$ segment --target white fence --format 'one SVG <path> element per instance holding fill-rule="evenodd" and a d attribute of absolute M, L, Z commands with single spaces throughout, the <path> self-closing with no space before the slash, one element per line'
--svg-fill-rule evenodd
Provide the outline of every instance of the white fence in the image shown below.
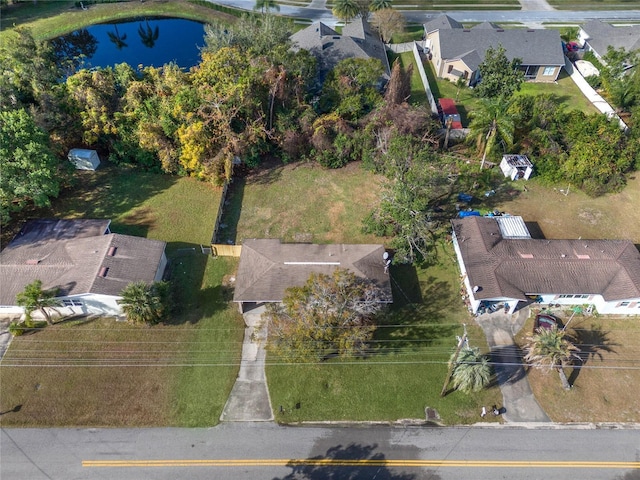
<path fill-rule="evenodd" d="M 428 78 L 425 71 L 422 60 L 421 52 L 417 42 L 413 42 L 413 46 L 412 48 L 414 55 L 415 62 L 417 66 L 423 85 L 426 94 L 430 105 L 431 110 L 434 115 L 438 115 L 438 111 L 436 102 L 430 88 Z"/>
<path fill-rule="evenodd" d="M 619 123 L 621 129 L 627 131 L 628 127 L 620 117 L 616 114 L 614 110 L 603 97 L 598 94 L 588 83 L 579 71 L 575 68 L 570 60 L 565 56 L 565 68 L 567 72 L 576 85 L 593 105 L 601 112 L 605 114 L 609 118 L 615 118 Z"/>

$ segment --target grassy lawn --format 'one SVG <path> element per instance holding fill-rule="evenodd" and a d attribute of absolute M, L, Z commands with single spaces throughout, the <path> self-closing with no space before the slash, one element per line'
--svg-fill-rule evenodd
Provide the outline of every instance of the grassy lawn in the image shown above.
<path fill-rule="evenodd" d="M 367 359 L 330 360 L 317 365 L 281 365 L 273 354 L 268 357 L 267 377 L 277 420 L 282 422 L 319 421 L 325 420 L 392 421 L 399 419 L 425 419 L 425 407 L 434 408 L 446 424 L 479 422 L 481 405 L 501 404 L 501 395 L 497 387 L 475 394 L 467 395 L 457 392 L 450 393 L 444 397 L 440 397 L 447 371 L 447 363 L 455 348 L 457 335 L 461 335 L 463 331 L 461 323 L 466 321 L 471 345 L 486 348 L 486 341 L 480 328 L 474 324 L 458 295 L 459 285 L 458 272 L 450 248 L 446 246 L 437 265 L 426 269 L 415 269 L 411 267 L 393 267 L 391 273 L 397 285 L 394 292 L 394 307 L 376 334 L 373 351 Z M 284 413 L 279 413 L 279 406 L 283 406 Z"/>
<path fill-rule="evenodd" d="M 60 1 L 37 2 L 26 2 L 22 4 L 9 6 L 2 9 L 2 31 L 0 38 L 13 28 L 13 25 L 30 27 L 36 39 L 47 39 L 56 37 L 86 26 L 116 20 L 121 20 L 138 17 L 146 17 L 161 16 L 182 18 L 204 22 L 216 20 L 229 21 L 235 20 L 232 9 L 212 5 L 205 2 L 192 2 L 185 0 L 148 0 L 144 2 L 134 1 L 90 5 L 86 11 L 75 7 L 75 1 Z"/>
<path fill-rule="evenodd" d="M 574 0 L 549 0 L 549 4 L 553 6 L 557 9 L 566 10 L 615 10 L 636 9 L 640 7 L 640 0 L 589 0 L 577 2 Z"/>
<path fill-rule="evenodd" d="M 415 57 L 412 51 L 408 52 L 404 52 L 398 56 L 401 65 L 405 70 L 409 65 L 413 65 L 413 70 L 411 78 L 411 95 L 410 102 L 413 104 L 428 104 L 427 96 L 425 92 L 423 84 L 415 62 Z"/>
<path fill-rule="evenodd" d="M 362 221 L 377 203 L 382 178 L 361 169 L 358 163 L 349 164 L 346 168 L 337 170 L 325 169 L 313 163 L 298 163 L 284 166 L 278 165 L 262 169 L 234 182 L 228 208 L 222 220 L 227 226 L 223 233 L 223 240 L 230 240 L 240 244 L 244 238 L 279 238 L 285 241 L 297 241 L 321 243 L 343 242 L 362 243 L 380 243 L 380 239 L 361 232 Z"/>
<path fill-rule="evenodd" d="M 88 218 L 112 218 L 112 231 L 167 241 L 172 283 L 180 309 L 167 325 L 138 327 L 106 318 L 85 323 L 63 322 L 31 335 L 15 338 L 3 361 L 0 412 L 22 405 L 19 411 L 0 417 L 2 425 L 39 426 L 47 425 L 142 426 L 163 425 L 204 426 L 216 423 L 236 377 L 244 324 L 237 310 L 229 303 L 230 293 L 223 280 L 236 269 L 236 259 L 214 259 L 201 253 L 198 245 L 209 243 L 219 203 L 220 189 L 195 180 L 106 167 L 95 172 L 77 172 L 79 183 L 76 189 L 64 192 L 51 209 L 30 213 L 32 217 Z"/>
<path fill-rule="evenodd" d="M 556 95 L 561 101 L 563 106 L 568 110 L 578 109 L 588 114 L 599 112 L 586 98 L 563 69 L 556 83 L 541 83 L 527 82 L 523 83 L 520 91 L 515 95 L 527 95 L 550 94 Z M 457 98 L 456 105 L 461 117 L 463 126 L 468 126 L 469 120 L 468 114 L 479 104 L 479 98 L 474 95 L 474 90 L 463 86 L 459 91 L 455 84 L 445 79 L 436 78 L 432 63 L 426 61 L 425 68 L 435 98 Z"/>

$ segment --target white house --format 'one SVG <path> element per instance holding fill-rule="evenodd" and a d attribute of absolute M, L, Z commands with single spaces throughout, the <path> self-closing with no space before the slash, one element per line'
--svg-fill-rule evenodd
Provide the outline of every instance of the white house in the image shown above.
<path fill-rule="evenodd" d="M 475 313 L 483 306 L 505 304 L 510 312 L 535 301 L 545 304 L 554 304 L 570 306 L 587 306 L 601 314 L 640 315 L 640 253 L 631 241 L 619 240 L 556 240 L 531 238 L 522 217 L 500 217 L 468 217 L 452 220 L 454 246 L 463 281 L 467 291 L 471 311 Z"/>
<path fill-rule="evenodd" d="M 165 242 L 112 233 L 109 229 L 110 220 L 95 220 L 91 219 L 69 220 L 46 219 L 27 222 L 16 237 L 0 254 L 0 314 L 23 314 L 23 308 L 16 305 L 16 295 L 35 280 L 41 280 L 43 290 L 57 289 L 62 307 L 57 309 L 61 315 L 84 314 L 120 315 L 122 311 L 117 302 L 123 289 L 130 283 L 136 281 L 150 282 L 161 280 L 166 266 Z"/>
<path fill-rule="evenodd" d="M 98 155 L 95 150 L 82 149 L 71 149 L 68 154 L 68 158 L 74 165 L 76 169 L 87 170 L 96 170 L 100 164 L 100 160 Z"/>

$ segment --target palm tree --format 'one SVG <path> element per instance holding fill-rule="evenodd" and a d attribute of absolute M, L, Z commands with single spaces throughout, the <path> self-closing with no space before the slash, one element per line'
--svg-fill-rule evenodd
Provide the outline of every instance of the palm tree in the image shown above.
<path fill-rule="evenodd" d="M 276 2 L 275 0 L 256 0 L 256 3 L 254 7 L 254 10 L 260 10 L 262 14 L 264 14 L 266 9 L 267 14 L 271 9 L 277 10 L 275 11 L 280 11 L 280 7 L 279 6 Z"/>
<path fill-rule="evenodd" d="M 388 9 L 392 8 L 392 0 L 372 0 L 370 4 L 370 10 L 373 12 L 384 9 Z"/>
<path fill-rule="evenodd" d="M 142 281 L 131 283 L 124 288 L 120 294 L 121 298 L 118 302 L 129 321 L 136 323 L 156 324 L 163 318 L 166 309 L 165 304 L 160 286 L 163 282 L 157 282 L 150 285 Z"/>
<path fill-rule="evenodd" d="M 334 16 L 343 21 L 348 22 L 360 14 L 360 8 L 358 4 L 355 0 L 336 0 L 333 7 L 332 12 Z"/>
<path fill-rule="evenodd" d="M 115 33 L 111 32 L 106 32 L 111 42 L 115 45 L 118 50 L 128 46 L 128 45 L 125 41 L 127 37 L 126 33 L 121 35 L 118 30 L 117 25 L 114 25 Z"/>
<path fill-rule="evenodd" d="M 470 128 L 471 132 L 469 138 L 476 139 L 478 146 L 483 152 L 481 167 L 482 170 L 486 159 L 496 145 L 503 142 L 508 150 L 513 144 L 515 127 L 515 120 L 513 115 L 508 111 L 511 104 L 509 100 L 502 97 L 496 98 L 484 98 L 480 99 L 479 107 L 468 114 L 471 119 Z"/>
<path fill-rule="evenodd" d="M 25 289 L 16 296 L 17 304 L 25 309 L 26 316 L 30 319 L 32 311 L 36 310 L 40 311 L 49 325 L 53 324 L 51 316 L 47 309 L 56 307 L 61 305 L 60 301 L 55 298 L 57 294 L 57 290 L 42 290 L 42 284 L 41 280 L 37 279 L 30 284 L 26 285 Z"/>
<path fill-rule="evenodd" d="M 579 350 L 573 343 L 571 338 L 563 331 L 554 326 L 552 329 L 539 328 L 534 335 L 528 337 L 525 347 L 526 354 L 523 359 L 534 368 L 546 369 L 548 371 L 552 369 L 556 370 L 560 377 L 562 385 L 565 390 L 569 390 L 571 387 L 564 371 L 566 364 L 573 358 L 580 359 L 577 353 Z"/>
<path fill-rule="evenodd" d="M 156 25 L 155 29 L 152 29 L 147 20 L 146 23 L 146 29 L 144 29 L 142 24 L 139 25 L 138 33 L 140 37 L 143 44 L 144 45 L 149 48 L 153 48 L 159 36 L 159 26 Z"/>
<path fill-rule="evenodd" d="M 481 390 L 489 384 L 492 374 L 492 368 L 486 355 L 480 353 L 479 349 L 474 347 L 463 347 L 460 351 L 456 360 L 454 357 L 450 361 L 455 363 L 452 375 L 452 383 L 455 388 L 465 393 L 476 392 Z"/>

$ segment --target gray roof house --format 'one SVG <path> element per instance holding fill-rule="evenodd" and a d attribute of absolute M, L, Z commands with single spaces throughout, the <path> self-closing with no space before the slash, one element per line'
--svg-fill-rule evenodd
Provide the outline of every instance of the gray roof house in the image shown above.
<path fill-rule="evenodd" d="M 506 304 L 510 312 L 535 301 L 545 304 L 557 304 L 565 306 L 586 305 L 602 314 L 640 315 L 640 253 L 633 243 L 625 240 L 545 239 L 532 239 L 522 218 L 513 216 L 498 217 L 466 217 L 452 221 L 454 246 L 463 280 L 466 287 L 470 310 L 475 313 L 483 306 Z"/>
<path fill-rule="evenodd" d="M 236 281 L 233 301 L 238 303 L 241 311 L 246 311 L 260 304 L 280 302 L 284 299 L 286 288 L 304 285 L 312 273 L 330 275 L 337 268 L 347 269 L 359 277 L 367 279 L 382 290 L 387 303 L 392 303 L 392 297 L 390 280 L 383 256 L 385 252 L 383 245 L 357 244 L 322 244 L 282 243 L 277 239 L 248 239 L 243 241 Z"/>
<path fill-rule="evenodd" d="M 493 48 L 504 47 L 508 60 L 518 58 L 522 60 L 521 68 L 526 80 L 540 82 L 555 82 L 565 62 L 559 30 L 552 29 L 502 29 L 498 25 L 488 22 L 481 23 L 469 29 L 465 29 L 462 24 L 442 14 L 424 25 L 426 44 L 432 55 L 431 59 L 438 77 L 445 78 L 455 82 L 460 78 L 466 79 L 468 85 L 473 86 L 480 81 L 478 68 L 483 61 L 487 50 Z"/>
<path fill-rule="evenodd" d="M 623 48 L 628 52 L 640 49 L 640 25 L 623 26 L 615 27 L 608 23 L 598 20 L 591 20 L 581 27 L 579 32 L 578 39 L 585 49 L 592 52 L 600 59 L 606 54 L 609 46 L 618 49 Z"/>
<path fill-rule="evenodd" d="M 376 59 L 380 60 L 384 69 L 384 79 L 388 80 L 390 73 L 390 68 L 384 45 L 378 35 L 374 33 L 366 20 L 359 18 L 343 27 L 341 35 L 322 22 L 317 22 L 304 29 L 297 32 L 290 37 L 294 45 L 294 50 L 303 49 L 307 50 L 318 59 L 319 81 L 323 82 L 329 72 L 342 60 L 349 58 Z"/>
<path fill-rule="evenodd" d="M 63 314 L 95 314 L 118 315 L 122 313 L 117 301 L 123 288 L 133 281 L 153 282 L 162 278 L 167 261 L 165 254 L 165 242 L 126 235 L 111 233 L 109 229 L 110 220 L 80 219 L 76 220 L 43 219 L 28 221 L 15 238 L 0 254 L 0 277 L 2 284 L 0 291 L 0 313 L 22 313 L 22 309 L 16 305 L 16 295 L 22 291 L 26 285 L 37 279 L 41 280 L 45 290 L 57 289 Z"/>

